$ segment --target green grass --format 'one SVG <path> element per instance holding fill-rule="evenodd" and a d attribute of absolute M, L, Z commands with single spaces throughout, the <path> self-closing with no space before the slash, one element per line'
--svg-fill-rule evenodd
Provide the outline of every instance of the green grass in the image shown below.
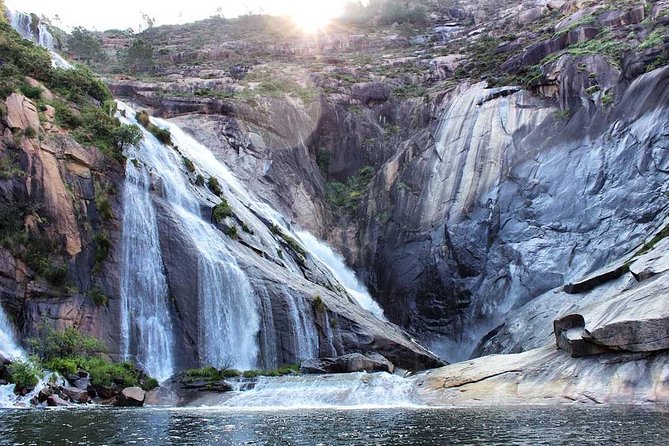
<path fill-rule="evenodd" d="M 212 212 L 212 220 L 217 224 L 219 224 L 226 218 L 234 216 L 234 212 L 226 199 L 222 197 L 222 201 L 213 207 Z"/>
<path fill-rule="evenodd" d="M 371 180 L 373 177 L 374 173 L 371 167 L 368 166 L 361 169 L 354 175 L 347 179 L 346 183 L 338 182 L 330 182 L 327 186 L 327 192 L 330 203 L 337 207 L 343 207 L 353 211 L 358 205 L 367 191 Z"/>

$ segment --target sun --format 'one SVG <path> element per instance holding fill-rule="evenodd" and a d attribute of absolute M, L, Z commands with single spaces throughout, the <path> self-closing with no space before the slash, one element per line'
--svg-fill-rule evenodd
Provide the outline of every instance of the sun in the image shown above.
<path fill-rule="evenodd" d="M 335 18 L 341 15 L 341 4 L 338 2 L 329 2 L 303 1 L 297 1 L 292 2 L 289 14 L 296 26 L 306 33 L 315 33 L 324 29 Z"/>

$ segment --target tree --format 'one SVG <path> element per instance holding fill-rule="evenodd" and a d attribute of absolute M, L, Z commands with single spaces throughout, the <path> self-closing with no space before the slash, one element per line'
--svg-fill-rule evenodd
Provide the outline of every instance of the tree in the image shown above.
<path fill-rule="evenodd" d="M 141 129 L 136 125 L 131 125 L 123 124 L 116 129 L 115 129 L 112 136 L 117 149 L 121 151 L 132 146 L 137 146 L 141 141 L 143 137 Z"/>
<path fill-rule="evenodd" d="M 149 71 L 153 66 L 153 48 L 151 44 L 143 39 L 137 38 L 132 44 L 128 51 L 126 62 L 127 65 L 130 70 L 136 72 L 142 72 Z"/>
<path fill-rule="evenodd" d="M 92 59 L 93 60 L 102 59 L 103 55 L 102 46 L 100 40 L 91 32 L 82 27 L 77 27 L 73 29 L 71 34 L 67 40 L 67 44 L 70 52 L 71 52 L 79 59 L 85 61 L 88 65 Z"/>

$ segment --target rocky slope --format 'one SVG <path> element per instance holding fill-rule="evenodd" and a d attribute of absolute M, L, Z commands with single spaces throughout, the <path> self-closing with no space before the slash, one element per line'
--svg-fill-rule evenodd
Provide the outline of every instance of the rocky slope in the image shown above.
<path fill-rule="evenodd" d="M 555 288 L 578 279 L 633 250 L 647 240 L 666 215 L 665 179 L 667 119 L 667 3 L 663 1 L 622 2 L 532 1 L 503 3 L 482 0 L 427 4 L 425 22 L 384 25 L 372 16 L 373 26 L 351 23 L 314 38 L 301 37 L 285 23 L 255 16 L 224 22 L 213 19 L 192 25 L 151 29 L 140 37 L 155 45 L 155 69 L 138 80 L 111 79 L 114 92 L 181 124 L 213 149 L 247 185 L 299 224 L 325 237 L 342 251 L 370 287 L 391 320 L 410 330 L 447 360 L 467 359 L 481 338 L 522 305 Z M 107 40 L 109 54 L 119 55 L 118 45 Z"/>

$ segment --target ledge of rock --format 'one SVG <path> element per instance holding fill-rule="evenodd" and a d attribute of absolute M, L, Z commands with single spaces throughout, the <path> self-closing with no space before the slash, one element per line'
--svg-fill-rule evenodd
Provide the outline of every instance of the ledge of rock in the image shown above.
<path fill-rule="evenodd" d="M 394 365 L 380 354 L 372 353 L 365 355 L 358 353 L 353 353 L 333 358 L 324 358 L 308 360 L 303 362 L 300 367 L 301 372 L 307 374 L 351 373 L 356 372 L 385 372 L 392 373 L 394 370 Z"/>

